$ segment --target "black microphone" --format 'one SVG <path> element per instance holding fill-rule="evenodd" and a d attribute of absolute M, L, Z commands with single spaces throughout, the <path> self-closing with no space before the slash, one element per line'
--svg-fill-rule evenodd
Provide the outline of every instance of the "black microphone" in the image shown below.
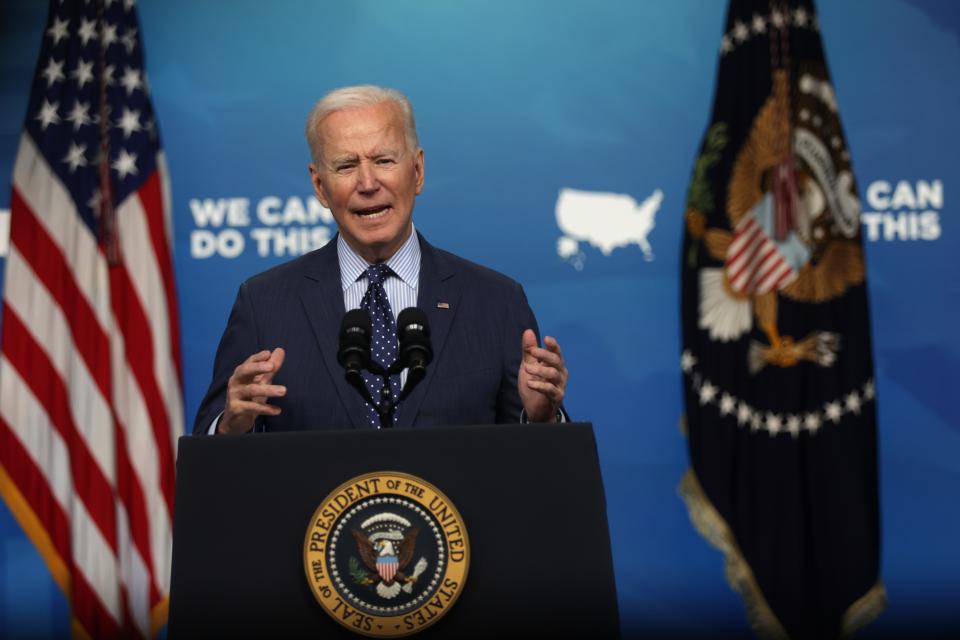
<path fill-rule="evenodd" d="M 372 328 L 369 314 L 363 309 L 354 309 L 345 314 L 341 323 L 337 359 L 346 371 L 348 377 L 367 368 L 370 362 L 370 349 Z"/>
<path fill-rule="evenodd" d="M 425 378 L 427 365 L 431 362 L 433 354 L 427 317 L 423 311 L 414 307 L 405 308 L 398 316 L 397 321 L 399 351 L 397 361 L 394 366 L 401 370 L 406 367 L 408 371 L 406 382 L 399 397 L 398 402 L 407 398 L 414 388 Z"/>
<path fill-rule="evenodd" d="M 399 350 L 398 360 L 402 363 L 402 366 L 411 370 L 425 370 L 427 365 L 432 361 L 433 353 L 430 338 L 430 332 L 426 315 L 423 311 L 415 307 L 410 307 L 401 311 L 397 319 Z"/>

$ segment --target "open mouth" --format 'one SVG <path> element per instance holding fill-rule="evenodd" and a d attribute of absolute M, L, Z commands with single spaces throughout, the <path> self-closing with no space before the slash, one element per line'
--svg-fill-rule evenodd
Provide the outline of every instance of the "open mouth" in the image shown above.
<path fill-rule="evenodd" d="M 379 205 L 375 206 L 353 210 L 353 213 L 359 216 L 372 219 L 384 216 L 392 208 L 388 205 Z"/>

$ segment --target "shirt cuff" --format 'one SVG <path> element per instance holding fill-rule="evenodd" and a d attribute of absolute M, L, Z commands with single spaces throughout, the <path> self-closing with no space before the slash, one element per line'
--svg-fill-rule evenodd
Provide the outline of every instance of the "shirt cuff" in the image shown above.
<path fill-rule="evenodd" d="M 560 424 L 568 422 L 568 419 L 565 413 L 562 409 L 558 408 L 556 414 L 556 423 Z M 520 422 L 522 424 L 531 424 L 531 423 L 527 416 L 524 408 L 521 409 Z"/>

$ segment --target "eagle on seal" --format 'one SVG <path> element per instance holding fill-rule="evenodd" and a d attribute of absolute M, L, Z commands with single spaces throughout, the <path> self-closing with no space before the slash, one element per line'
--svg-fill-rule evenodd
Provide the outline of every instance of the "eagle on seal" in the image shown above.
<path fill-rule="evenodd" d="M 412 526 L 402 538 L 399 531 L 394 530 L 395 536 L 379 534 L 369 537 L 357 529 L 351 529 L 351 533 L 355 540 L 362 561 L 367 568 L 377 573 L 381 579 L 376 586 L 377 593 L 385 598 L 393 598 L 399 593 L 402 583 L 413 582 L 417 578 L 408 576 L 403 572 L 413 559 L 419 528 Z"/>

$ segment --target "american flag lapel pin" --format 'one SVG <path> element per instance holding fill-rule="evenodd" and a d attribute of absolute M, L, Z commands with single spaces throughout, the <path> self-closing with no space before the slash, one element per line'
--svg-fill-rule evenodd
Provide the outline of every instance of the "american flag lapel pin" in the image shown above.
<path fill-rule="evenodd" d="M 449 309 L 450 307 L 449 303 L 445 302 L 437 302 L 436 307 L 439 309 Z"/>

